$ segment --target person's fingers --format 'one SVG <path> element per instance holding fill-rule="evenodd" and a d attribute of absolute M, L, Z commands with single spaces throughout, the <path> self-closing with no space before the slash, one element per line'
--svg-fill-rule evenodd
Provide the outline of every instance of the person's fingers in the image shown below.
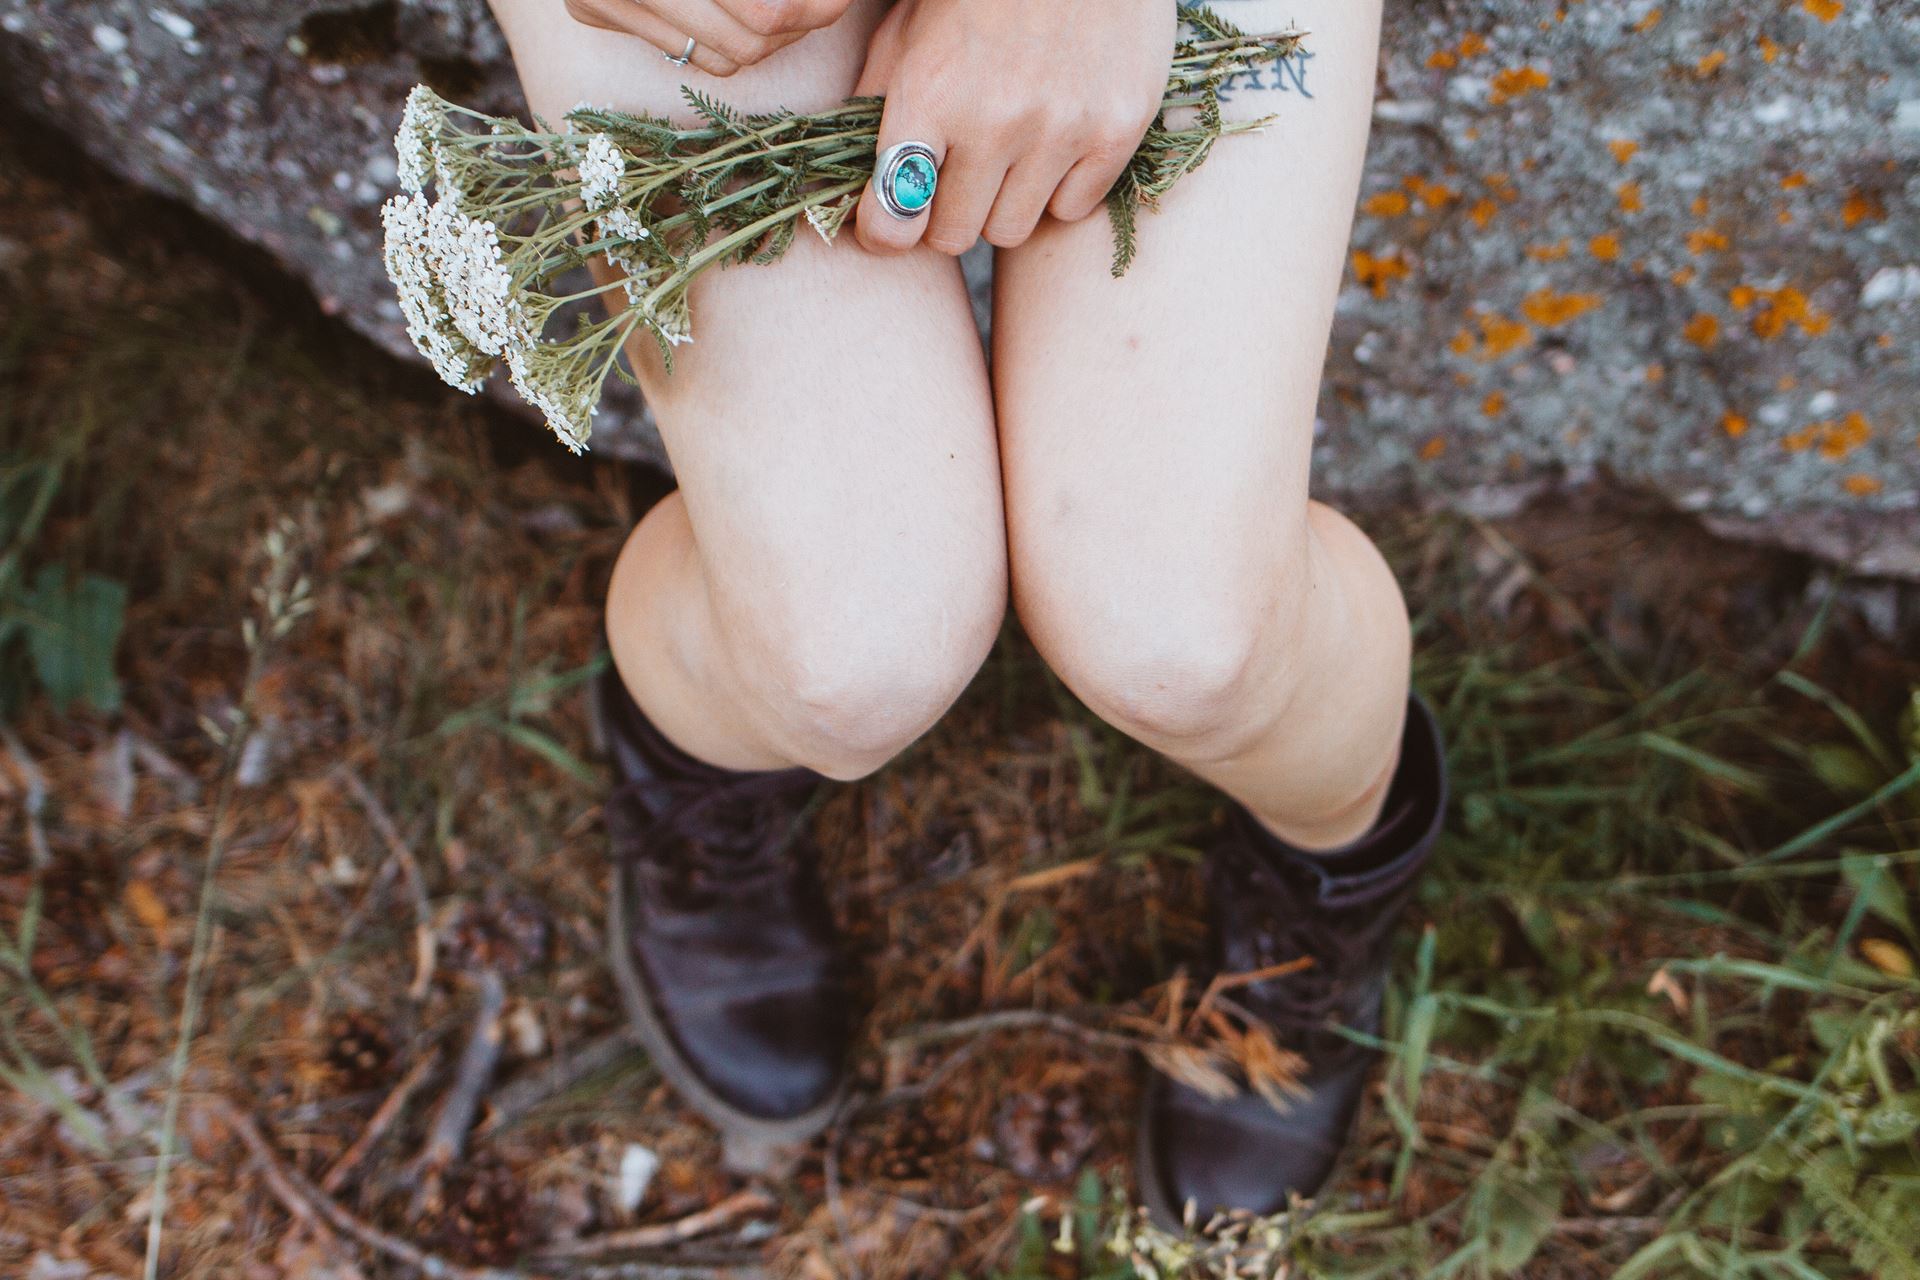
<path fill-rule="evenodd" d="M 927 228 L 929 215 L 924 205 L 921 212 L 909 217 L 896 216 L 880 201 L 876 185 L 884 176 L 877 172 L 863 191 L 855 212 L 857 239 L 869 251 L 885 254 L 900 253 L 912 248 L 920 242 Z M 918 126 L 914 133 L 901 129 L 897 135 L 890 135 L 883 124 L 877 156 L 882 155 L 894 141 L 913 140 L 923 142 L 934 152 L 938 189 L 931 207 L 936 208 L 946 193 L 943 167 L 947 152 L 944 141 L 930 124 Z M 893 114 L 890 104 L 887 115 Z"/>
<path fill-rule="evenodd" d="M 877 185 L 885 177 L 878 171 L 878 161 L 896 142 L 918 141 L 932 149 L 938 179 L 931 209 L 938 209 L 940 199 L 945 193 L 946 130 L 932 111 L 902 85 L 896 66 L 863 73 L 860 84 L 868 92 L 883 92 L 887 95 L 878 132 L 875 178 L 865 187 L 855 213 L 857 239 L 864 248 L 877 253 L 900 253 L 917 245 L 926 230 L 930 214 L 927 207 L 912 217 L 896 217 L 880 202 Z M 877 34 L 869 55 L 870 63 L 877 51 L 882 62 L 891 59 L 895 50 L 894 36 Z"/>
<path fill-rule="evenodd" d="M 948 151 L 946 162 L 940 170 L 938 186 L 923 240 L 928 246 L 940 252 L 957 256 L 972 246 L 978 239 L 1008 175 L 1007 163 L 997 150 L 957 144 Z"/>
<path fill-rule="evenodd" d="M 645 5 L 672 27 L 683 33 L 682 49 L 685 35 L 693 37 L 699 46 L 705 46 L 721 58 L 741 67 L 755 65 L 792 38 L 785 32 L 761 34 L 748 29 L 714 0 L 645 0 Z"/>
<path fill-rule="evenodd" d="M 700 40 L 698 33 L 684 29 L 634 0 L 564 0 L 570 17 L 586 25 L 636 36 L 670 57 L 677 58 L 685 51 L 689 36 L 696 41 L 689 63 L 707 74 L 723 77 L 733 75 L 743 64 L 724 55 L 711 43 Z"/>
<path fill-rule="evenodd" d="M 745 29 L 763 36 L 798 35 L 831 25 L 850 7 L 850 0 L 716 0 Z"/>
<path fill-rule="evenodd" d="M 1084 154 L 1064 175 L 1047 204 L 1047 211 L 1062 222 L 1080 221 L 1101 207 L 1109 191 L 1125 170 L 1139 144 L 1137 136 L 1128 141 L 1111 140 Z"/>
<path fill-rule="evenodd" d="M 1057 152 L 1032 152 L 1021 158 L 1009 169 L 979 233 L 990 243 L 1000 248 L 1016 248 L 1030 237 L 1065 175 L 1076 162 L 1074 154 Z"/>
<path fill-rule="evenodd" d="M 859 97 L 886 94 L 893 80 L 903 47 L 902 28 L 908 5 L 896 4 L 883 17 L 869 37 L 865 60 L 851 96 Z"/>

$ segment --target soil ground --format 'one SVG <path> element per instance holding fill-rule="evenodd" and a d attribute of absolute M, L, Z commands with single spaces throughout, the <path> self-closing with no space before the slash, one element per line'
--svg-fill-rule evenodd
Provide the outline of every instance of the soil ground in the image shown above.
<path fill-rule="evenodd" d="M 775 1176 L 740 1176 L 624 1035 L 599 940 L 608 874 L 596 762 L 579 691 L 597 659 L 600 593 L 622 538 L 663 478 L 559 450 L 541 431 L 397 366 L 326 321 L 305 296 L 164 204 L 0 147 L 0 450 L 11 475 L 51 466 L 58 492 L 28 539 L 20 510 L 0 521 L 7 556 L 125 585 L 116 706 L 55 708 L 11 649 L 0 793 L 0 1275 L 61 1278 L 148 1275 L 366 1278 L 410 1274 L 918 1276 L 1204 1274 L 1606 1274 L 1909 1275 L 1920 1227 L 1920 985 L 1913 980 L 1920 614 L 1910 591 L 1707 537 L 1684 520 L 1614 505 L 1487 524 L 1383 512 L 1367 518 L 1406 581 L 1420 631 L 1419 681 L 1450 727 L 1458 801 L 1446 844 L 1408 925 L 1379 1076 L 1345 1170 L 1311 1217 L 1225 1225 L 1193 1255 L 1136 1223 L 1127 1168 L 1142 1063 L 1248 1063 L 1246 1029 L 1191 1016 L 1209 974 L 1197 858 L 1222 810 L 1218 797 L 1101 725 L 1060 688 L 1012 625 L 962 704 L 898 763 L 829 797 L 817 819 L 835 898 L 864 975 L 856 1098 L 833 1133 Z M 177 1088 L 171 1065 L 184 1001 L 193 1026 Z M 620 1188 L 657 1164 L 637 1203 Z"/>

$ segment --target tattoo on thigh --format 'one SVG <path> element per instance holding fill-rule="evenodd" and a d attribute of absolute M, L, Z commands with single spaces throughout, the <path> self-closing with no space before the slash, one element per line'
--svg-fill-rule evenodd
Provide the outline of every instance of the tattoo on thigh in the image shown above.
<path fill-rule="evenodd" d="M 1220 99 L 1224 104 L 1242 92 L 1268 91 L 1297 94 L 1302 98 L 1311 100 L 1314 96 L 1308 87 L 1308 64 L 1316 56 L 1310 48 L 1303 48 L 1294 56 L 1282 59 L 1268 66 L 1252 68 L 1229 77 L 1221 86 Z M 1230 6 L 1233 0 L 1178 0 L 1178 7 L 1185 8 L 1204 3 L 1209 7 Z"/>

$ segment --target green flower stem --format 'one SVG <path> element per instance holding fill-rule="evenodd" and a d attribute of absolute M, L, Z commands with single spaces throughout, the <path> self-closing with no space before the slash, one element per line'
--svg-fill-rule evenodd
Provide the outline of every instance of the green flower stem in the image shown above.
<path fill-rule="evenodd" d="M 798 204 L 777 210 L 705 247 L 688 259 L 685 265 L 665 282 L 647 295 L 642 303 L 643 311 L 657 305 L 659 300 L 676 282 L 690 277 L 712 261 L 727 254 L 740 245 L 757 239 L 781 223 L 803 215 L 806 209 L 858 191 L 866 185 L 867 179 L 860 179 L 820 190 L 810 194 Z"/>

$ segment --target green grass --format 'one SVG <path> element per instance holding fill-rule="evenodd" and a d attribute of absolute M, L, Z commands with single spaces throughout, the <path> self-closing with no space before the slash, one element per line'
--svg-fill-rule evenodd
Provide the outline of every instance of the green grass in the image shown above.
<path fill-rule="evenodd" d="M 1381 1101 L 1368 1109 L 1345 1171 L 1313 1213 L 1187 1246 L 1147 1230 L 1128 1203 L 1124 1158 L 1109 1149 L 1079 1186 L 1034 1209 L 982 1275 L 1065 1276 L 1188 1275 L 1408 1276 L 1913 1277 L 1920 1232 L 1920 982 L 1903 969 L 1920 950 L 1920 663 L 1864 642 L 1838 597 L 1737 638 L 1701 639 L 1691 583 L 1661 601 L 1651 647 L 1617 643 L 1597 603 L 1552 565 L 1525 562 L 1526 530 L 1410 518 L 1375 521 L 1417 605 L 1419 682 L 1448 727 L 1456 801 L 1445 843 L 1417 903 L 1390 1000 Z M 316 607 L 272 672 L 275 713 L 319 728 L 282 780 L 312 782 L 351 750 L 421 856 L 437 911 L 502 883 L 540 895 L 560 920 L 564 954 L 515 990 L 549 1012 L 596 993 L 601 869 L 591 833 L 599 782 L 574 712 L 596 626 L 592 585 L 632 515 L 607 464 L 503 465 L 474 413 L 456 419 L 442 395 L 339 374 L 365 352 L 326 351 L 199 266 L 177 278 L 150 271 L 123 308 L 43 290 L 10 295 L 0 361 L 0 493 L 23 493 L 0 520 L 15 565 L 128 583 L 124 710 L 204 784 L 225 766 L 192 715 L 240 695 L 258 535 L 291 512 L 312 542 Z M 1088 715 L 1014 638 L 997 650 L 966 705 L 994 723 L 944 729 L 881 780 L 922 788 L 989 737 L 1003 754 L 942 801 L 954 823 L 1035 812 L 1059 827 L 1043 851 L 985 850 L 955 880 L 1096 860 L 1105 874 L 1097 894 L 1019 900 L 992 939 L 1006 975 L 1065 967 L 1075 928 L 1189 875 L 1217 801 Z M 378 865 L 356 811 L 324 814 L 314 837 L 280 785 L 245 795 L 240 828 L 301 831 L 268 854 L 242 849 L 222 866 L 220 893 L 284 908 L 271 921 L 218 907 L 226 941 L 193 1048 L 204 1086 L 284 1103 L 286 1021 L 318 1021 L 343 990 L 362 990 L 421 1046 L 456 1047 L 467 1018 L 457 985 L 407 1005 L 412 912 L 399 897 L 347 930 L 354 902 L 326 879 L 336 851 Z M 0 874 L 25 887 L 0 920 L 0 1083 L 57 1116 L 90 1159 L 129 1170 L 96 1198 L 89 1231 L 123 1234 L 150 1182 L 154 1139 L 113 1133 L 125 1085 L 172 1050 L 182 987 L 159 962 L 105 994 L 41 983 L 34 963 L 49 947 L 40 862 L 0 847 Z M 102 830 L 82 796 L 53 794 L 33 816 L 55 837 L 57 862 L 90 847 L 150 877 L 181 919 L 193 919 L 203 802 L 156 798 L 152 779 L 139 826 Z M 606 1132 L 666 1144 L 692 1168 L 707 1152 L 623 1070 L 581 1085 L 510 1135 L 529 1168 Z M 1140 944 L 1077 992 L 1090 1006 L 1122 1001 L 1193 954 L 1190 921 L 1158 907 L 1132 919 Z M 48 769 L 74 780 L 112 723 L 94 709 L 62 720 L 22 684 L 9 693 Z M 174 1220 L 222 1221 L 232 1173 L 185 1158 L 173 1172 Z M 273 1256 L 274 1241 L 230 1239 L 177 1263 L 189 1275 Z M 386 524 L 361 516 L 364 492 L 402 480 L 418 504 Z M 928 911 L 963 933 L 980 913 L 979 895 L 962 883 Z M 342 1102 L 313 1124 L 315 1142 L 356 1134 L 362 1119 Z M 1505 617 L 1493 580 L 1522 580 L 1531 618 Z M 537 535 L 528 516 L 564 505 L 579 534 Z M 156 948 L 119 916 L 113 936 L 143 966 Z M 1810 574 L 1783 561 L 1780 600 L 1799 601 Z M 1063 778 L 1059 798 L 990 794 Z M 286 919 L 309 937 L 305 959 L 288 953 Z M 141 1006 L 137 1029 L 114 1012 L 127 999 Z M 1602 579 L 1644 569 L 1628 557 Z"/>
<path fill-rule="evenodd" d="M 1471 590 L 1429 601 L 1417 678 L 1448 726 L 1456 810 L 1418 909 L 1431 924 L 1409 941 L 1389 1010 L 1383 1104 L 1360 1136 L 1347 1177 L 1300 1220 L 1224 1224 L 1228 1244 L 1181 1244 L 1152 1230 L 1112 1197 L 1090 1229 L 1087 1205 L 1038 1211 L 1008 1278 L 1105 1274 L 1119 1253 L 1083 1254 L 1086 1239 L 1121 1236 L 1162 1275 L 1256 1275 L 1287 1259 L 1297 1275 L 1337 1277 L 1556 1275 L 1779 1278 L 1920 1277 L 1920 984 L 1912 975 L 1920 841 L 1920 708 L 1855 708 L 1802 672 L 1823 649 L 1824 610 L 1777 670 L 1697 661 L 1661 679 L 1585 631 L 1549 661 L 1471 621 Z M 1065 1215 L 1073 1248 L 1055 1240 Z M 1474 541 L 1466 526 L 1439 535 Z"/>

